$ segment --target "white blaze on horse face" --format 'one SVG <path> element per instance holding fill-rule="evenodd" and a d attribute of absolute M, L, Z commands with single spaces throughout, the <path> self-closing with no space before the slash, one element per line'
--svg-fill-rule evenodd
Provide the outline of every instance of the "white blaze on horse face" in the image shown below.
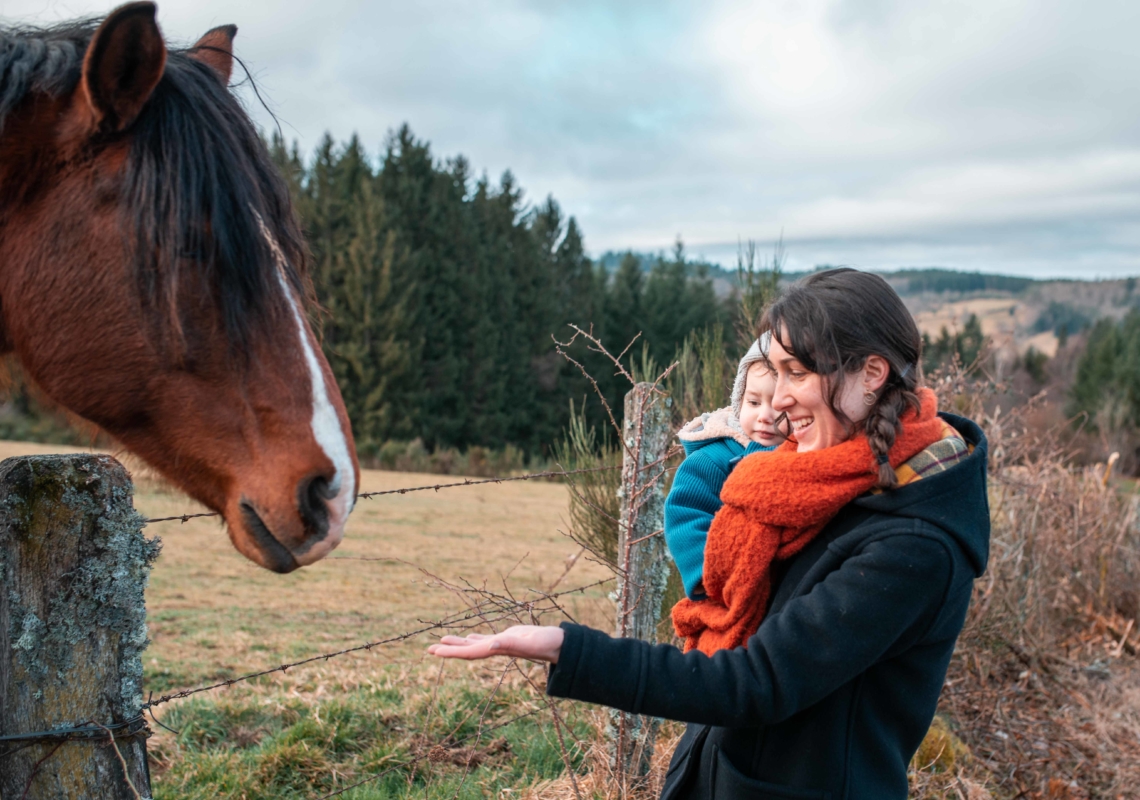
<path fill-rule="evenodd" d="M 335 474 L 328 487 L 336 494 L 327 503 L 329 514 L 329 526 L 327 536 L 302 555 L 294 554 L 300 564 L 310 564 L 320 559 L 337 546 L 343 537 L 344 528 L 355 501 L 355 474 L 349 453 L 347 439 L 336 410 L 329 399 L 323 371 L 317 358 L 292 291 L 278 271 L 278 279 L 288 301 L 297 328 L 312 386 L 313 404 L 312 430 L 315 439 L 335 467 Z"/>
<path fill-rule="evenodd" d="M 262 234 L 277 260 L 277 278 L 288 303 L 295 323 L 310 377 L 313 397 L 313 414 L 311 425 L 314 438 L 334 466 L 335 473 L 328 487 L 336 494 L 326 503 L 328 511 L 328 531 L 324 539 L 315 543 L 304 553 L 292 553 L 299 564 L 306 565 L 316 562 L 333 550 L 343 538 L 344 528 L 355 501 L 355 473 L 349 451 L 347 437 L 335 409 L 329 399 L 323 372 L 314 350 L 296 299 L 284 276 L 286 259 L 275 238 L 265 225 L 263 219 L 254 211 Z"/>

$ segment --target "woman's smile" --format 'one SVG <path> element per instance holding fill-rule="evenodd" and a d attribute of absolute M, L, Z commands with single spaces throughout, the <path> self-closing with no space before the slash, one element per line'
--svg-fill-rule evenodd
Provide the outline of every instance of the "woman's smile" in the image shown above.
<path fill-rule="evenodd" d="M 813 442 L 813 425 L 815 421 L 814 416 L 804 416 L 806 417 L 792 418 L 788 419 L 791 429 L 792 436 L 801 450 L 810 449 Z"/>

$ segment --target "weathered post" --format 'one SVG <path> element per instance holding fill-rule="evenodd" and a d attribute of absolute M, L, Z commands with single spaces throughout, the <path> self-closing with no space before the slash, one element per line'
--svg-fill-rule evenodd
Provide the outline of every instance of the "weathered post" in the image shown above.
<path fill-rule="evenodd" d="M 127 800 L 150 797 L 142 705 L 142 653 L 147 643 L 144 590 L 159 544 L 142 536 L 142 519 L 133 509 L 131 484 L 125 469 L 111 457 L 95 455 L 13 457 L 0 463 L 0 785 L 0 800 L 72 798 Z M 64 728 L 80 729 L 65 736 L 37 734 Z"/>
<path fill-rule="evenodd" d="M 637 383 L 625 397 L 622 433 L 624 455 L 620 493 L 620 520 L 618 545 L 619 587 L 617 593 L 617 635 L 654 641 L 669 574 L 664 537 L 664 487 L 665 457 L 671 435 L 669 400 L 653 383 Z M 652 718 L 618 712 L 611 714 L 611 734 L 613 746 L 612 768 L 625 790 L 629 781 L 636 781 L 648 773 L 658 721 Z"/>

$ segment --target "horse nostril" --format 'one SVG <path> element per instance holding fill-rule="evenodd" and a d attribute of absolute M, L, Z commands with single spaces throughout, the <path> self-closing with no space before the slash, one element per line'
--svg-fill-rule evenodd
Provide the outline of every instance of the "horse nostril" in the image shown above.
<path fill-rule="evenodd" d="M 327 502 L 336 495 L 326 478 L 319 475 L 301 483 L 298 490 L 299 509 L 305 532 L 305 551 L 315 543 L 324 539 L 328 533 L 329 523 L 329 514 Z"/>

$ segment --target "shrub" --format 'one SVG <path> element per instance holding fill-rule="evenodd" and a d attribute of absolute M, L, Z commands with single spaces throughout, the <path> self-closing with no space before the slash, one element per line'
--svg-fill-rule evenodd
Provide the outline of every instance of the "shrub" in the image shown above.
<path fill-rule="evenodd" d="M 1023 360 L 1023 365 L 1027 373 L 1039 385 L 1045 383 L 1048 377 L 1046 373 L 1045 367 L 1049 359 L 1046 355 L 1031 345 L 1025 353 Z"/>
<path fill-rule="evenodd" d="M 1034 333 L 1041 333 L 1047 331 L 1053 331 L 1055 335 L 1060 336 L 1062 331 L 1069 335 L 1076 333 L 1088 327 L 1093 321 L 1093 314 L 1065 303 L 1052 301 L 1039 315 L 1032 329 Z"/>
<path fill-rule="evenodd" d="M 1135 749 L 1119 743 L 1133 741 L 1140 714 L 1127 710 L 1127 683 L 1111 681 L 1120 657 L 1140 650 L 1134 628 L 1140 609 L 1136 587 L 1140 574 L 1140 528 L 1137 524 L 1137 497 L 1114 487 L 1103 465 L 1077 466 L 1072 459 L 1071 430 L 1063 424 L 1039 434 L 1026 423 L 1042 399 L 1002 412 L 1000 387 L 970 379 L 953 369 L 933 381 L 943 406 L 975 419 L 986 431 L 990 447 L 991 554 L 986 574 L 977 582 L 973 603 L 953 660 L 941 702 L 942 712 L 981 763 L 957 768 L 957 775 L 984 782 L 995 796 L 1115 797 L 1129 794 L 1140 779 Z M 951 786 L 925 772 L 915 777 L 916 797 L 956 797 Z M 1065 794 L 1036 794 L 1062 776 Z"/>
<path fill-rule="evenodd" d="M 508 477 L 517 473 L 549 471 L 552 467 L 549 461 L 536 457 L 529 457 L 519 448 L 509 444 L 500 449 L 495 449 L 473 446 L 465 452 L 452 448 L 439 448 L 430 452 L 420 438 L 409 441 L 388 440 L 379 446 L 371 456 L 361 455 L 362 467 L 394 471 L 479 477 Z"/>

